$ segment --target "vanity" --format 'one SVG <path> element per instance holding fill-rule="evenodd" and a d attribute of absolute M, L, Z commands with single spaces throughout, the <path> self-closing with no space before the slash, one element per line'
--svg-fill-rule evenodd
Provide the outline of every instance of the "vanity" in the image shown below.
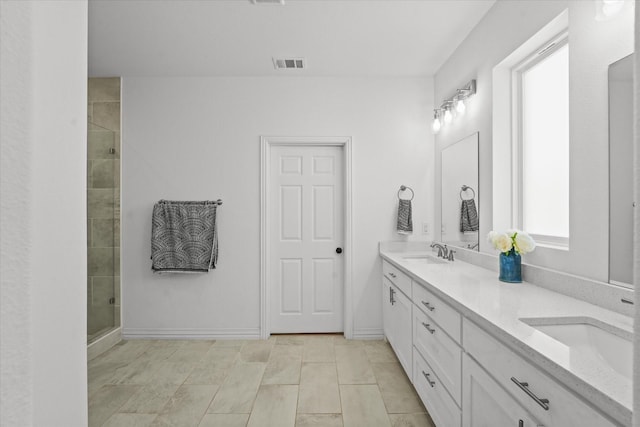
<path fill-rule="evenodd" d="M 436 257 L 426 244 L 419 251 L 415 244 L 409 251 L 399 245 L 381 243 L 384 333 L 437 427 L 484 426 L 606 427 L 631 425 L 632 414 L 631 354 L 632 318 L 527 282 L 512 284 L 500 282 L 496 272 L 459 260 L 451 262 Z"/>

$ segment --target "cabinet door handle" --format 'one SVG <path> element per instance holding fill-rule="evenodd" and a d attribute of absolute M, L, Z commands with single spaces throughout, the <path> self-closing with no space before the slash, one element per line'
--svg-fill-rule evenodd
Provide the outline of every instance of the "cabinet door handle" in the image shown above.
<path fill-rule="evenodd" d="M 536 396 L 528 387 L 528 382 L 521 382 L 514 377 L 511 377 L 511 381 L 513 382 L 523 391 L 537 403 L 544 409 L 548 411 L 549 409 L 549 399 L 541 399 Z"/>
<path fill-rule="evenodd" d="M 396 302 L 394 298 L 395 290 L 392 288 L 390 288 L 390 302 L 392 305 Z"/>
<path fill-rule="evenodd" d="M 431 329 L 430 326 L 431 325 L 424 322 L 421 322 L 424 327 L 432 334 L 436 333 L 435 332 L 435 329 Z"/>
<path fill-rule="evenodd" d="M 431 311 L 434 311 L 435 309 L 436 308 L 431 305 L 430 304 L 430 303 L 423 300 L 421 301 L 424 306 Z"/>
<path fill-rule="evenodd" d="M 424 371 L 422 371 L 423 376 L 424 376 L 429 384 L 432 388 L 435 386 L 435 381 L 431 381 L 428 374 Z"/>

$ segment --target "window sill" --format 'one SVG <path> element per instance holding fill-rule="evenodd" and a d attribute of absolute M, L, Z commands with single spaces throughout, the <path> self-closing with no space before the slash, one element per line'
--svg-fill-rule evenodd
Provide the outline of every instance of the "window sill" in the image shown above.
<path fill-rule="evenodd" d="M 569 245 L 567 244 L 563 244 L 555 242 L 545 242 L 537 241 L 536 239 L 536 246 L 539 247 L 548 249 L 557 250 L 568 252 L 569 250 Z"/>

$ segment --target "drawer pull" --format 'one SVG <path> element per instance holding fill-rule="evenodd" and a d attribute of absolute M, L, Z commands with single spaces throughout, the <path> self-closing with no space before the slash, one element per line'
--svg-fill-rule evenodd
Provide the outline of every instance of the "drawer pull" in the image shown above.
<path fill-rule="evenodd" d="M 431 311 L 434 311 L 435 309 L 436 308 L 431 305 L 430 304 L 430 303 L 423 300 L 421 301 L 424 306 Z"/>
<path fill-rule="evenodd" d="M 424 376 L 429 384 L 432 388 L 435 386 L 435 381 L 431 381 L 428 374 L 424 371 L 422 371 L 423 376 Z"/>
<path fill-rule="evenodd" d="M 518 381 L 515 377 L 511 377 L 511 381 L 513 382 L 530 397 L 544 409 L 548 411 L 549 409 L 549 399 L 541 399 L 536 396 L 528 387 L 528 382 L 522 382 Z"/>
<path fill-rule="evenodd" d="M 435 329 L 431 329 L 430 326 L 431 325 L 424 322 L 421 322 L 424 327 L 432 334 L 436 333 L 435 332 Z"/>
<path fill-rule="evenodd" d="M 393 272 L 389 272 L 389 274 L 392 278 L 396 278 L 397 277 Z"/>

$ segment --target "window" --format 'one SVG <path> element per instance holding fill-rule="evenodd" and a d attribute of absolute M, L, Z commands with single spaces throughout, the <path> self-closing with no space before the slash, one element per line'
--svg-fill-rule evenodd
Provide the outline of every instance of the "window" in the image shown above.
<path fill-rule="evenodd" d="M 566 35 L 554 40 L 513 68 L 514 98 L 514 153 L 516 153 L 513 182 L 517 183 L 514 189 L 516 193 L 514 211 L 518 228 L 528 231 L 538 243 L 568 248 L 569 230 L 569 47 Z"/>

